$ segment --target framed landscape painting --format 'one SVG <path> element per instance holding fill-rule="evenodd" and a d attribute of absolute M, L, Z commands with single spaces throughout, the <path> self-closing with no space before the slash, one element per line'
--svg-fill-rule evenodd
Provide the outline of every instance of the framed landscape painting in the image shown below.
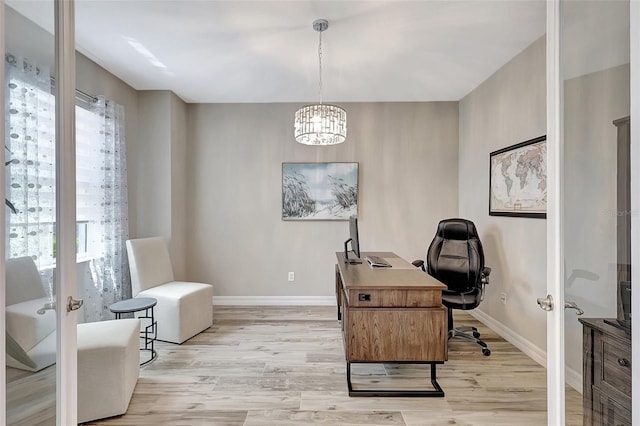
<path fill-rule="evenodd" d="M 282 163 L 282 220 L 348 220 L 350 216 L 357 215 L 358 185 L 358 163 L 338 162 L 334 163 Z"/>
<path fill-rule="evenodd" d="M 540 218 L 546 218 L 547 199 L 546 136 L 543 136 L 513 145 L 490 153 L 489 190 L 489 215 L 498 216 L 508 216 Z"/>

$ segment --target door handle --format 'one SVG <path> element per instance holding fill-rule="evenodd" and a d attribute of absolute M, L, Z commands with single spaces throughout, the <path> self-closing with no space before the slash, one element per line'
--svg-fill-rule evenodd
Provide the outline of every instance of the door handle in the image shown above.
<path fill-rule="evenodd" d="M 583 315 L 584 313 L 584 311 L 580 308 L 579 308 L 575 302 L 567 301 L 565 303 L 565 309 L 569 308 L 571 309 L 575 309 L 576 311 L 576 315 Z"/>
<path fill-rule="evenodd" d="M 537 302 L 541 309 L 546 310 L 544 311 L 549 311 L 553 310 L 554 306 L 553 298 L 552 296 L 548 294 L 545 298 L 539 298 L 538 297 Z"/>
<path fill-rule="evenodd" d="M 70 295 L 67 300 L 67 312 L 69 312 L 77 310 L 83 305 L 83 299 L 73 299 Z"/>

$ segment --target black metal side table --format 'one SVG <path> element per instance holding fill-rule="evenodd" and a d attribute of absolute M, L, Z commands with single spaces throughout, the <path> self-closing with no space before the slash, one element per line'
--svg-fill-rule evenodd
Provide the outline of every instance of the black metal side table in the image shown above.
<path fill-rule="evenodd" d="M 157 336 L 157 322 L 154 317 L 154 307 L 157 303 L 156 298 L 134 298 L 124 300 L 114 303 L 109 306 L 109 310 L 114 313 L 116 319 L 122 319 L 122 314 L 139 312 L 144 310 L 146 314 L 137 316 L 138 319 L 145 320 L 150 320 L 150 324 L 145 326 L 140 333 L 140 337 L 144 340 L 144 347 L 140 348 L 141 352 L 145 351 L 149 352 L 150 356 L 148 360 L 141 362 L 141 366 L 148 364 L 157 358 L 157 353 L 154 347 L 154 343 Z"/>

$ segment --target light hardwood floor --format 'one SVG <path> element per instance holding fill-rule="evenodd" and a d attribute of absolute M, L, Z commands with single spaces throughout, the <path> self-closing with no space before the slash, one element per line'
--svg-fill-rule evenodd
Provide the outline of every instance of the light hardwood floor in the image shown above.
<path fill-rule="evenodd" d="M 351 397 L 347 395 L 341 332 L 334 307 L 228 307 L 214 306 L 214 326 L 182 345 L 157 342 L 158 359 L 142 369 L 127 413 L 122 416 L 89 423 L 93 425 L 272 425 L 276 426 L 313 424 L 338 425 L 546 425 L 546 408 L 545 369 L 467 314 L 456 312 L 456 323 L 477 326 L 493 353 L 485 358 L 476 346 L 458 340 L 450 341 L 448 363 L 438 366 L 438 380 L 447 395 L 443 398 L 399 398 Z M 428 365 L 370 364 L 353 366 L 354 384 L 411 387 L 424 387 L 428 382 Z M 582 425 L 581 395 L 567 388 L 567 425 Z M 19 424 L 41 424 L 36 422 Z"/>

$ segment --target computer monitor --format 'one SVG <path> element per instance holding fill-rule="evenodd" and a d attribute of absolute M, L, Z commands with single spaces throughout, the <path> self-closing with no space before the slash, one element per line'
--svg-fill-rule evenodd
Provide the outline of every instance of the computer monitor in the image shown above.
<path fill-rule="evenodd" d="M 350 238 L 344 242 L 344 253 L 345 263 L 355 264 L 362 263 L 360 259 L 360 253 L 359 242 L 358 229 L 357 216 L 351 216 L 349 219 L 349 226 Z M 349 259 L 348 255 L 349 251 L 353 251 L 356 257 L 355 259 Z M 350 241 L 351 245 L 351 250 L 348 250 L 348 245 Z"/>

